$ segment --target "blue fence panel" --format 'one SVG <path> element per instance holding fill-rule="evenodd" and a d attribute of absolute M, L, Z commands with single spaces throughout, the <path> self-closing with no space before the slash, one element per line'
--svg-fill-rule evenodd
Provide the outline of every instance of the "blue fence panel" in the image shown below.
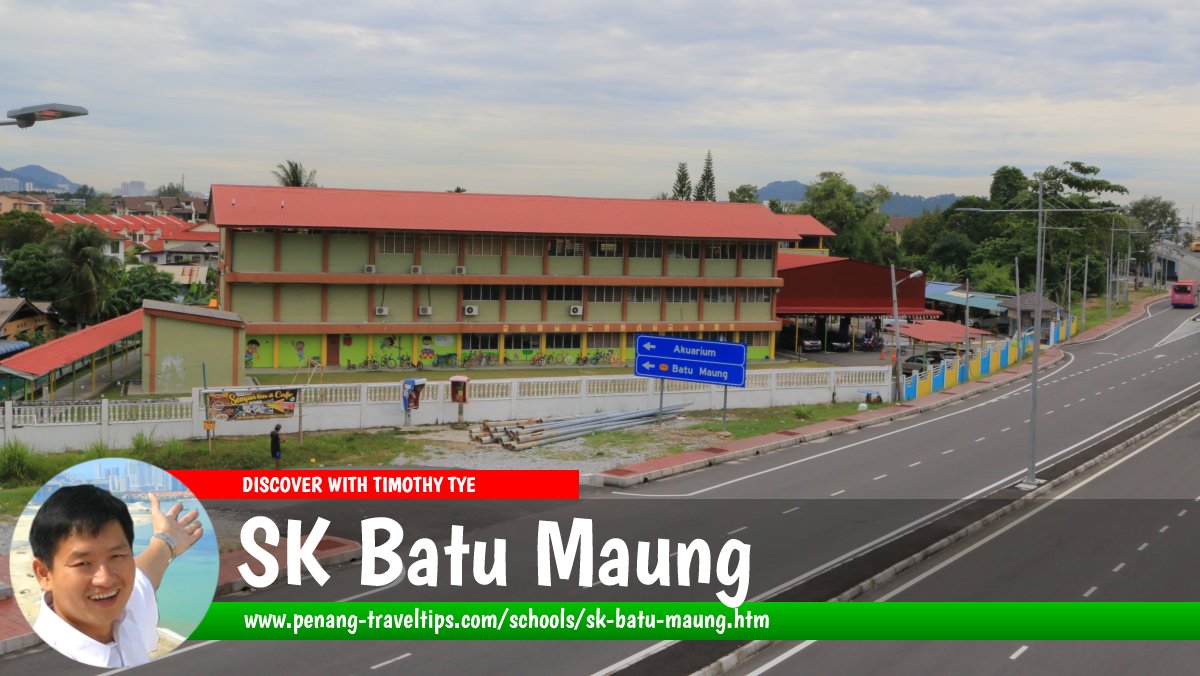
<path fill-rule="evenodd" d="M 940 364 L 934 369 L 932 376 L 932 392 L 938 392 L 945 389 L 945 382 L 944 365 Z"/>
<path fill-rule="evenodd" d="M 983 376 L 989 375 L 991 371 L 991 350 L 987 350 L 982 353 L 980 364 L 980 375 Z"/>
<path fill-rule="evenodd" d="M 904 387 L 904 397 L 905 401 L 917 399 L 917 378 L 915 374 L 912 376 L 905 378 Z"/>
<path fill-rule="evenodd" d="M 1012 341 L 1006 341 L 1002 346 L 1000 353 L 999 362 L 1000 367 L 1003 371 L 1009 364 L 1009 357 L 1011 349 L 1010 346 Z"/>

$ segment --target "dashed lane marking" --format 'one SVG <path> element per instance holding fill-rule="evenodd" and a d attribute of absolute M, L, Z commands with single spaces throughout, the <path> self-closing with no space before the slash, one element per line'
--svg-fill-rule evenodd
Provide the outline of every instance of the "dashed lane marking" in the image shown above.
<path fill-rule="evenodd" d="M 1126 564 L 1122 562 L 1115 567 L 1112 572 L 1114 573 L 1118 572 L 1124 568 Z"/>
<path fill-rule="evenodd" d="M 1160 534 L 1165 532 L 1169 529 L 1169 525 L 1164 525 L 1158 531 Z"/>
<path fill-rule="evenodd" d="M 917 461 L 911 464 L 910 463 L 909 468 L 915 467 L 923 463 L 921 462 L 923 461 Z"/>
<path fill-rule="evenodd" d="M 727 535 L 732 535 L 743 531 L 748 529 L 748 526 L 744 526 L 728 532 Z"/>
<path fill-rule="evenodd" d="M 981 437 L 977 439 L 976 438 L 975 443 L 977 443 L 986 440 L 986 437 Z"/>
<path fill-rule="evenodd" d="M 1147 543 L 1143 543 L 1142 545 L 1137 548 L 1137 551 L 1144 551 L 1149 545 L 1148 541 Z"/>
<path fill-rule="evenodd" d="M 830 497 L 835 497 L 846 492 L 844 489 L 843 489 L 830 494 Z"/>
<path fill-rule="evenodd" d="M 1029 645 L 1021 645 L 1014 653 L 1010 655 L 1009 659 L 1014 660 L 1018 659 L 1023 653 L 1027 651 Z"/>
<path fill-rule="evenodd" d="M 788 514 L 798 510 L 800 508 L 798 507 L 794 507 L 789 509 L 782 512 L 782 514 Z"/>
<path fill-rule="evenodd" d="M 405 653 L 405 654 L 370 667 L 371 670 L 375 670 L 411 656 L 411 653 Z"/>
<path fill-rule="evenodd" d="M 873 481 L 877 481 L 887 477 L 889 475 L 885 474 L 884 475 L 880 475 L 874 478 Z"/>
<path fill-rule="evenodd" d="M 1094 592 L 1098 590 L 1098 587 L 1093 586 L 1083 593 L 1082 597 L 1086 598 L 1090 597 Z"/>

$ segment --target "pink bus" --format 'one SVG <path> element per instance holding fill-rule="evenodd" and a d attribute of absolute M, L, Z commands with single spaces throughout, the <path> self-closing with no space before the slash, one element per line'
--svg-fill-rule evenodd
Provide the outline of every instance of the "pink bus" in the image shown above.
<path fill-rule="evenodd" d="M 1197 305 L 1197 282 L 1193 280 L 1180 280 L 1172 284 L 1171 291 L 1171 302 L 1173 307 L 1178 308 L 1195 308 Z"/>

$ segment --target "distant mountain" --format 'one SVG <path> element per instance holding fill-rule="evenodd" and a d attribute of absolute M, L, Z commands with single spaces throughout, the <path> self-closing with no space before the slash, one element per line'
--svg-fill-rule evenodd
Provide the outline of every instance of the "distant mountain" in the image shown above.
<path fill-rule="evenodd" d="M 913 196 L 901 194 L 896 194 L 882 206 L 881 211 L 890 216 L 918 216 L 925 210 L 931 211 L 936 208 L 945 209 L 960 197 L 952 194 L 943 194 L 932 197 Z M 760 199 L 764 201 L 774 199 L 784 202 L 802 202 L 807 192 L 807 185 L 793 180 L 788 181 L 774 181 L 758 189 Z"/>
<path fill-rule="evenodd" d="M 0 168 L 0 178 L 10 177 L 19 179 L 23 190 L 25 182 L 32 182 L 35 190 L 58 190 L 60 185 L 67 185 L 71 191 L 77 190 L 79 184 L 72 182 L 66 177 L 37 165 L 27 165 L 10 171 Z"/>

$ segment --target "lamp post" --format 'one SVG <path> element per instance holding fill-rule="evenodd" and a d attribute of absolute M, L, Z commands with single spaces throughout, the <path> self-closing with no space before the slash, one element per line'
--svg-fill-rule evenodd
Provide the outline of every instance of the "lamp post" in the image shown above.
<path fill-rule="evenodd" d="M 14 125 L 22 129 L 30 127 L 40 121 L 48 121 L 88 115 L 88 111 L 84 108 L 79 106 L 60 104 L 43 104 L 10 110 L 6 113 L 10 121 L 0 121 L 0 126 L 7 126 Z"/>
<path fill-rule="evenodd" d="M 1041 176 L 1038 174 L 1038 204 L 1036 209 L 1001 209 L 959 208 L 958 211 L 984 213 L 1037 213 L 1037 221 L 1035 303 L 1033 323 L 1034 333 L 1034 345 L 1032 359 L 1030 393 L 1030 410 L 1028 462 L 1025 479 L 1017 487 L 1024 490 L 1032 490 L 1040 484 L 1036 476 L 1036 444 L 1037 392 L 1041 338 L 1041 325 L 1044 291 L 1043 287 L 1044 269 L 1043 265 L 1046 224 L 1046 214 L 1052 212 L 1069 212 L 1080 213 L 1113 211 L 1117 208 L 1045 208 L 1044 203 L 1044 186 Z M 1018 313 L 1020 306 L 1018 297 Z"/>
<path fill-rule="evenodd" d="M 891 295 L 892 299 L 894 324 L 893 325 L 894 336 L 893 347 L 893 354 L 895 358 L 895 373 L 893 402 L 903 401 L 903 389 L 901 385 L 902 375 L 902 366 L 899 354 L 900 323 L 898 310 L 897 287 L 905 281 L 922 276 L 923 272 L 919 270 L 913 272 L 903 279 L 896 280 L 894 264 L 890 264 Z"/>

